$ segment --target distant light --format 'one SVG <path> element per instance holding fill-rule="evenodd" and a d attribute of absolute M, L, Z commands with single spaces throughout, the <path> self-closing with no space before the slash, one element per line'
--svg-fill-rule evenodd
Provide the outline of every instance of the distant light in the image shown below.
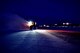
<path fill-rule="evenodd" d="M 46 25 L 43 26 L 46 27 Z"/>
<path fill-rule="evenodd" d="M 35 21 L 35 26 L 37 24 Z"/>
<path fill-rule="evenodd" d="M 56 25 L 58 24 L 53 24 Z"/>
<path fill-rule="evenodd" d="M 66 23 L 63 23 L 64 26 Z"/>
<path fill-rule="evenodd" d="M 66 25 L 69 25 L 69 23 L 66 23 Z"/>
<path fill-rule="evenodd" d="M 34 25 L 33 24 L 32 20 L 31 22 L 30 20 L 27 25 L 30 26 Z"/>
<path fill-rule="evenodd" d="M 46 27 L 50 27 L 48 24 Z"/>

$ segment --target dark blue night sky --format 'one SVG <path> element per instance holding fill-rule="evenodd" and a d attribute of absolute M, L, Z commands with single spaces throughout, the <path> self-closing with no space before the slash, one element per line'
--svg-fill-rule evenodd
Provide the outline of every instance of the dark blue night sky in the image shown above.
<path fill-rule="evenodd" d="M 1 0 L 1 8 L 0 6 L 1 10 L 0 8 L 1 13 L 3 16 L 3 18 L 5 14 L 11 14 L 9 13 L 14 14 L 15 14 L 21 17 L 26 19 L 27 21 L 27 17 L 25 16 L 30 16 L 35 17 L 33 16 L 38 16 L 37 20 L 38 19 L 42 19 L 40 21 L 44 19 L 47 19 L 42 22 L 46 22 L 50 21 L 50 23 L 53 22 L 53 23 L 62 22 L 67 22 L 76 23 L 80 23 L 80 6 L 79 1 L 75 0 L 15 0 L 17 1 L 7 0 L 8 1 L 3 0 L 2 2 Z M 36 21 L 36 18 L 32 18 L 35 19 Z"/>
<path fill-rule="evenodd" d="M 0 0 L 0 53 L 80 53 L 80 4 L 79 0 Z"/>

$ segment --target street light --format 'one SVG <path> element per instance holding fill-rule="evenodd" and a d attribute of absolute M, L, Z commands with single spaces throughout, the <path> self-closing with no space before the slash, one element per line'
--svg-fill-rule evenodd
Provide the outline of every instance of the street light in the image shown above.
<path fill-rule="evenodd" d="M 53 24 L 56 26 L 58 24 Z"/>
<path fill-rule="evenodd" d="M 66 23 L 63 23 L 64 26 Z"/>
<path fill-rule="evenodd" d="M 66 25 L 69 25 L 69 23 L 66 23 Z"/>
<path fill-rule="evenodd" d="M 29 26 L 30 30 L 35 29 L 36 29 L 36 25 L 37 23 L 32 21 L 28 21 L 27 25 Z"/>
<path fill-rule="evenodd" d="M 33 22 L 31 21 L 29 21 L 27 25 L 29 26 L 29 27 L 33 25 Z"/>

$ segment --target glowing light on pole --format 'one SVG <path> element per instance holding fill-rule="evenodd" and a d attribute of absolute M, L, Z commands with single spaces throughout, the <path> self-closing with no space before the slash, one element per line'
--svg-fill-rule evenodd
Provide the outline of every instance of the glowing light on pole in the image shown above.
<path fill-rule="evenodd" d="M 66 23 L 66 25 L 69 25 L 69 23 Z"/>
<path fill-rule="evenodd" d="M 63 23 L 64 26 L 66 23 Z"/>
<path fill-rule="evenodd" d="M 45 27 L 46 27 L 46 25 L 42 25 Z"/>
<path fill-rule="evenodd" d="M 30 26 L 34 25 L 33 24 L 32 20 L 31 22 L 30 20 L 27 25 Z"/>
<path fill-rule="evenodd" d="M 58 24 L 53 24 L 56 25 Z"/>

